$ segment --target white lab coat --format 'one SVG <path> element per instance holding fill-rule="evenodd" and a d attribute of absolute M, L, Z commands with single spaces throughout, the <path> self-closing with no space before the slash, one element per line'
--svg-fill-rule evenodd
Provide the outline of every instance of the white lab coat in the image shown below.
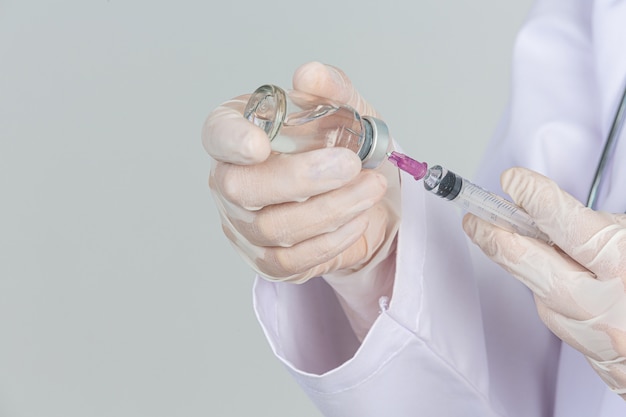
<path fill-rule="evenodd" d="M 553 336 L 539 320 L 530 291 L 480 254 L 464 237 L 456 209 L 423 191 L 422 185 L 407 177 L 402 177 L 402 215 L 396 257 L 396 273 L 392 301 L 380 315 L 361 345 L 356 341 L 331 289 L 319 278 L 302 285 L 272 283 L 258 278 L 255 287 L 255 309 L 273 350 L 325 416 L 349 417 L 394 416 L 618 417 L 626 415 L 626 403 L 608 389 L 580 355 Z M 500 172 L 510 166 L 525 166 L 550 176 L 569 192 L 584 201 L 626 77 L 626 0 L 541 0 L 534 6 L 515 43 L 511 102 L 493 140 L 476 182 L 498 192 Z M 626 208 L 626 165 L 622 162 L 608 168 L 615 190 L 601 201 L 601 209 L 623 212 Z M 626 161 L 626 138 L 621 139 L 614 159 Z"/>

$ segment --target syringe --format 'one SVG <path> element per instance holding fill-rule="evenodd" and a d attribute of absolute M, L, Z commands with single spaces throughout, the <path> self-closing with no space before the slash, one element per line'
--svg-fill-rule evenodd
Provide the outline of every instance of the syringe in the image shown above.
<path fill-rule="evenodd" d="M 439 165 L 428 168 L 427 163 L 419 162 L 399 152 L 391 152 L 387 154 L 389 160 L 400 169 L 410 174 L 417 180 L 424 179 L 424 186 L 427 191 L 456 204 L 466 211 L 471 213 L 503 229 L 550 243 L 549 237 L 538 228 L 533 220 L 523 209 L 511 202 L 474 184 L 469 181 Z"/>

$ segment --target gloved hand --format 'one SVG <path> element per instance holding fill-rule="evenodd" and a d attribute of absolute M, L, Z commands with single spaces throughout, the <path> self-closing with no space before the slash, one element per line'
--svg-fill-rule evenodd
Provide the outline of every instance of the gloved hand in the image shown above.
<path fill-rule="evenodd" d="M 590 364 L 611 389 L 626 398 L 626 216 L 597 212 L 585 207 L 550 180 L 534 172 L 519 167 L 504 172 L 501 179 L 504 190 L 533 217 L 539 227 L 550 236 L 555 246 L 510 233 L 489 224 L 472 215 L 466 215 L 462 224 L 468 235 L 489 257 L 511 273 L 532 290 L 540 317 L 553 333 L 586 356 Z"/>
<path fill-rule="evenodd" d="M 378 314 L 378 298 L 384 295 L 391 296 L 394 268 L 382 268 L 383 262 L 389 258 L 395 247 L 394 241 L 399 220 L 399 175 L 395 167 L 385 161 L 377 170 L 362 170 L 360 160 L 354 152 L 343 148 L 326 148 L 298 154 L 279 154 L 271 152 L 270 143 L 265 133 L 242 116 L 248 96 L 241 96 L 223 104 L 208 116 L 203 129 L 203 143 L 207 151 L 214 159 L 209 184 L 221 216 L 223 231 L 247 262 L 265 279 L 302 283 L 313 277 L 322 275 L 333 286 L 358 336 L 363 337 Z M 318 63 L 310 63 L 298 68 L 293 77 L 294 89 L 350 105 L 362 115 L 378 116 L 376 111 L 360 97 L 345 74 L 338 69 Z"/>

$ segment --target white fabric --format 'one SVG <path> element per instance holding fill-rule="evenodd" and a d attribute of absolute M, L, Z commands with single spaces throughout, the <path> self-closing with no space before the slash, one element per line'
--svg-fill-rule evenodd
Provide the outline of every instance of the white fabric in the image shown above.
<path fill-rule="evenodd" d="M 626 415 L 626 404 L 604 384 L 579 354 L 561 343 L 539 321 L 530 292 L 466 242 L 455 209 L 422 191 L 421 184 L 402 176 L 402 222 L 399 229 L 394 290 L 390 306 L 379 317 L 361 345 L 355 339 L 333 293 L 320 278 L 299 286 L 256 279 L 255 308 L 272 348 L 325 416 L 407 416 L 614 417 Z M 529 167 L 550 177 L 583 202 L 626 77 L 626 1 L 592 0 L 539 0 L 517 38 L 514 53 L 511 103 L 494 137 L 477 183 L 499 191 L 499 173 L 513 165 Z M 626 211 L 626 193 L 618 189 L 626 183 L 626 164 L 616 163 L 611 166 L 611 188 L 601 202 L 601 209 Z M 615 154 L 615 161 L 626 161 L 624 136 Z"/>

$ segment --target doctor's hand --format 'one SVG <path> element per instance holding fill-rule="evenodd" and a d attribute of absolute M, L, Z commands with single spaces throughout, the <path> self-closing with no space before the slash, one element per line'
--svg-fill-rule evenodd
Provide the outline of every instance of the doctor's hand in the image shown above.
<path fill-rule="evenodd" d="M 399 179 L 397 170 L 390 164 L 384 163 L 377 170 L 361 169 L 361 161 L 354 152 L 343 148 L 326 148 L 298 154 L 279 154 L 271 152 L 269 140 L 265 132 L 241 116 L 249 96 L 242 96 L 222 104 L 209 115 L 204 125 L 202 137 L 205 149 L 214 160 L 209 180 L 209 185 L 220 214 L 223 231 L 249 265 L 266 279 L 302 283 L 315 276 L 323 276 L 335 290 L 357 334 L 362 337 L 378 314 L 378 297 L 391 294 L 394 268 L 381 268 L 393 251 L 399 216 Z M 294 89 L 350 105 L 362 115 L 377 116 L 377 112 L 358 94 L 345 74 L 336 68 L 317 63 L 308 63 L 299 68 L 292 77 Z"/>
<path fill-rule="evenodd" d="M 586 356 L 590 364 L 611 389 L 626 398 L 626 216 L 597 212 L 585 207 L 550 180 L 534 172 L 520 168 L 506 170 L 501 179 L 504 190 L 533 217 L 538 226 L 550 236 L 555 246 L 505 231 L 489 224 L 472 215 L 465 215 L 463 226 L 470 238 L 493 260 L 521 281 L 533 292 L 540 317 L 553 333 Z"/>

